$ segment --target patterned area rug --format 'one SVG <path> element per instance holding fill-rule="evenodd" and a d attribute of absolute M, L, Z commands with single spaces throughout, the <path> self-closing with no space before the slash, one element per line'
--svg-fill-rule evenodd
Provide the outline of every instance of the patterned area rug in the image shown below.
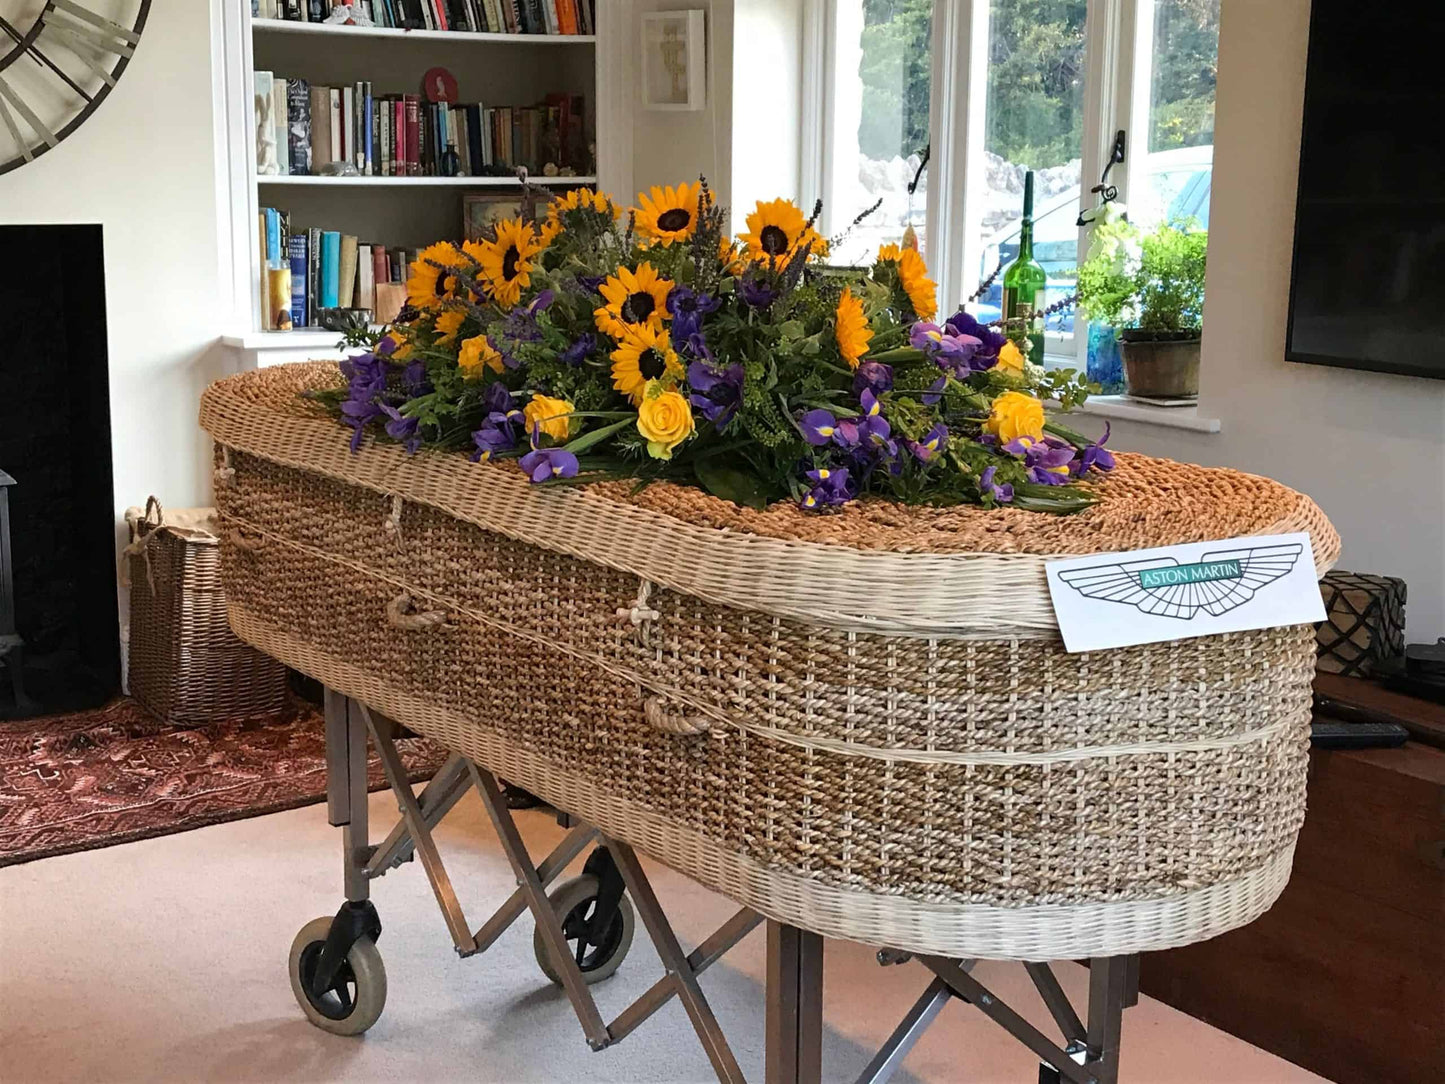
<path fill-rule="evenodd" d="M 59 854 L 112 845 L 284 810 L 323 800 L 325 791 L 324 728 L 321 712 L 305 701 L 295 701 L 280 715 L 231 721 L 193 729 L 176 729 L 151 717 L 133 700 L 120 700 L 101 710 L 0 723 L 0 867 Z M 444 758 L 444 752 L 424 738 L 397 742 L 412 779 L 430 778 Z M 370 765 L 371 789 L 385 785 L 381 766 L 373 754 Z"/>

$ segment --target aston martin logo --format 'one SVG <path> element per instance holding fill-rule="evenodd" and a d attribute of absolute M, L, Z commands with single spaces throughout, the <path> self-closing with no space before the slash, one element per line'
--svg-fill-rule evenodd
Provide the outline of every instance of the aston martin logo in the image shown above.
<path fill-rule="evenodd" d="M 1299 542 L 1205 553 L 1197 563 L 1183 564 L 1169 557 L 1107 563 L 1059 572 L 1058 578 L 1086 597 L 1133 606 L 1145 614 L 1189 620 L 1201 610 L 1218 618 L 1250 601 L 1259 589 L 1289 573 L 1304 548 Z"/>

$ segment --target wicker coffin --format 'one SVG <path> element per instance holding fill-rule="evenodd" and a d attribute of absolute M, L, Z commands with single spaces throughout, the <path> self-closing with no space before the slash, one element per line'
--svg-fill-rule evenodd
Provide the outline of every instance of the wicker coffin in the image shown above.
<path fill-rule="evenodd" d="M 1041 570 L 1046 557 L 1308 529 L 1321 571 L 1335 559 L 1339 539 L 1311 500 L 1263 478 L 1123 455 L 1096 508 L 1069 518 L 981 508 L 915 509 L 865 501 L 824 517 L 781 506 L 750 512 L 679 486 L 532 489 L 516 468 L 374 444 L 350 453 L 347 432 L 297 393 L 339 380 L 334 365 L 263 369 L 210 387 L 201 420 L 216 440 L 225 583 L 232 626 L 243 639 L 480 762 L 697 880 L 771 917 L 829 935 L 952 956 L 1039 959 L 1098 956 L 1188 944 L 1250 921 L 1270 905 L 1286 882 L 1303 809 L 1315 634 L 1308 625 L 1090 654 L 1064 653 Z"/>

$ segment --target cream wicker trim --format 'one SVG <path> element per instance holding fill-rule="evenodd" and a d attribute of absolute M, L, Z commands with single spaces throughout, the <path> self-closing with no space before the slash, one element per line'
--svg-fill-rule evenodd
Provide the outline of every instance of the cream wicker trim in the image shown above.
<path fill-rule="evenodd" d="M 967 765 L 1037 765 L 1160 754 L 1180 754 L 1215 751 L 1269 741 L 1280 733 L 1297 730 L 1297 722 L 1288 718 L 1240 733 L 1183 741 L 1160 741 L 1084 747 L 1062 747 L 1034 753 L 971 753 L 923 748 L 897 748 L 873 746 L 821 736 L 806 736 L 721 709 L 651 676 L 617 664 L 614 660 L 562 644 L 467 606 L 453 598 L 425 590 L 354 561 L 287 538 L 232 514 L 224 514 L 225 519 L 242 527 L 245 532 L 396 587 L 413 601 L 421 600 L 437 608 L 417 626 L 442 624 L 448 611 L 585 662 L 726 725 L 806 750 L 892 762 Z M 639 622 L 645 618 L 631 616 L 645 611 L 646 598 L 649 588 L 639 590 L 639 601 L 630 609 L 620 609 L 617 616 Z M 396 623 L 396 617 L 388 611 L 388 619 Z"/>
<path fill-rule="evenodd" d="M 277 415 L 256 404 L 226 395 L 223 384 L 209 388 L 202 400 L 200 423 L 223 448 L 253 454 L 274 462 L 373 490 L 391 498 L 426 503 L 456 518 L 521 541 L 629 573 L 705 601 L 854 630 L 925 637 L 1057 638 L 1058 632 L 1044 572 L 1045 562 L 1065 555 L 973 553 L 895 553 L 760 536 L 689 524 L 680 519 L 609 499 L 584 488 L 536 490 L 520 472 L 476 468 L 459 455 L 407 454 L 400 446 L 376 444 L 353 456 L 336 423 L 328 419 Z M 1323 575 L 1337 556 L 1337 541 L 1319 536 L 1319 514 L 1305 497 L 1293 513 L 1256 533 L 1271 534 L 1310 530 L 1315 534 L 1317 571 Z"/>
<path fill-rule="evenodd" d="M 1294 845 L 1264 859 L 1254 871 L 1230 881 L 1143 900 L 1110 900 L 1080 904 L 1041 903 L 1015 907 L 941 900 L 925 901 L 829 885 L 787 871 L 766 867 L 666 818 L 662 818 L 516 743 L 504 741 L 469 719 L 395 689 L 373 675 L 297 639 L 232 602 L 229 609 L 232 626 L 243 639 L 346 694 L 360 699 L 422 734 L 461 728 L 470 736 L 465 752 L 491 769 L 707 887 L 772 918 L 829 936 L 912 951 L 960 957 L 1035 960 L 1094 957 L 1163 949 L 1200 941 L 1251 922 L 1274 902 L 1289 879 Z"/>

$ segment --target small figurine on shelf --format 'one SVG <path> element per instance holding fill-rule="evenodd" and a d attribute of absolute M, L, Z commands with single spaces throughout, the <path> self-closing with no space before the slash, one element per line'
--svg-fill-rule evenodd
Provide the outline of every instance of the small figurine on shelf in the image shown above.
<path fill-rule="evenodd" d="M 365 27 L 371 27 L 375 25 L 370 15 L 364 10 L 362 5 L 358 3 L 338 3 L 333 6 L 330 13 L 325 20 L 326 24 Z"/>

